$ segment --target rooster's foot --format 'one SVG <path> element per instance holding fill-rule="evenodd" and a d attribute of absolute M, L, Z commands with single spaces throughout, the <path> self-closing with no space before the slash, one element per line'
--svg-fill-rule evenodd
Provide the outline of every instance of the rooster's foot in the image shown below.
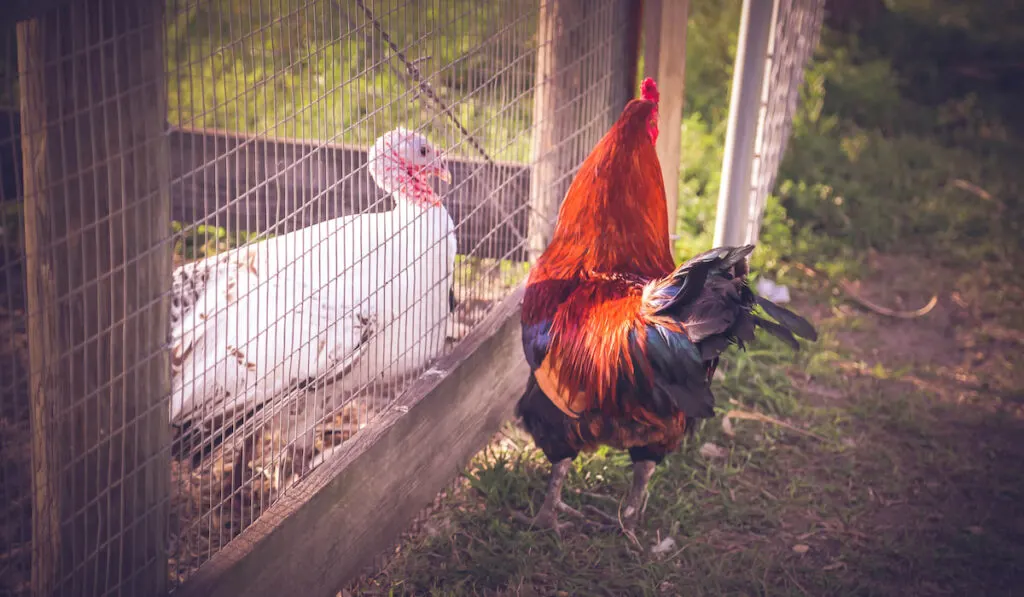
<path fill-rule="evenodd" d="M 649 494 L 647 490 L 647 486 L 655 468 L 655 462 L 642 460 L 634 463 L 634 476 L 633 483 L 622 510 L 622 531 L 629 536 L 634 536 L 636 526 L 646 510 Z"/>
<path fill-rule="evenodd" d="M 583 526 L 605 530 L 618 527 L 619 523 L 617 519 L 591 506 L 584 506 L 581 512 L 559 500 L 549 507 L 542 507 L 535 517 L 531 518 L 519 512 L 513 513 L 513 517 L 518 521 L 532 527 L 550 529 L 560 536 L 562 530 L 571 526 L 571 522 L 559 522 L 558 517 L 559 512 L 579 521 Z"/>
<path fill-rule="evenodd" d="M 512 517 L 516 520 L 532 528 L 548 529 L 553 531 L 557 536 L 561 537 L 561 532 L 572 525 L 568 522 L 560 522 L 558 519 L 556 509 L 543 509 L 532 518 L 520 512 L 514 512 Z"/>
<path fill-rule="evenodd" d="M 564 481 L 572 463 L 572 458 L 566 458 L 553 463 L 552 469 L 544 502 L 534 518 L 530 518 L 520 513 L 515 513 L 514 518 L 533 527 L 553 529 L 559 536 L 561 530 L 566 527 L 569 523 L 560 523 L 557 518 L 560 512 L 583 522 L 589 526 L 601 526 L 588 518 L 584 513 L 565 504 L 561 499 L 562 487 Z M 617 523 L 617 520 L 593 507 L 585 506 L 584 510 L 599 517 L 608 523 Z"/>

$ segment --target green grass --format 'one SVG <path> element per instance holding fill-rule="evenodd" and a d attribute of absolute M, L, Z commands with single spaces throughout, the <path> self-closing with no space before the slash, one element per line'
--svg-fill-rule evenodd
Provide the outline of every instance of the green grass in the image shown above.
<path fill-rule="evenodd" d="M 415 84 L 404 80 L 405 67 L 372 28 L 357 2 L 317 3 L 281 0 L 258 6 L 239 0 L 218 0 L 196 4 L 169 0 L 167 34 L 168 120 L 172 125 L 370 145 L 377 135 L 398 125 L 421 126 L 435 139 L 449 139 L 454 130 L 446 120 L 423 108 Z M 367 3 L 382 27 L 469 131 L 478 136 L 493 159 L 525 162 L 529 154 L 532 71 L 525 63 L 514 68 L 494 55 L 521 56 L 531 48 L 536 15 L 524 2 L 518 11 L 506 2 L 499 5 L 462 0 L 447 0 L 443 3 L 394 3 L 384 6 Z M 449 150 L 475 156 L 467 144 L 461 143 Z"/>
<path fill-rule="evenodd" d="M 1024 448 L 1018 439 L 1022 426 L 1021 394 L 1013 402 L 996 396 L 1020 387 L 1021 374 L 997 375 L 998 367 L 986 372 L 989 390 L 967 391 L 939 365 L 912 363 L 881 342 L 871 342 L 892 323 L 858 312 L 805 286 L 800 293 L 815 297 L 802 308 L 816 312 L 824 338 L 795 357 L 775 342 L 759 343 L 746 352 L 734 354 L 718 383 L 717 396 L 724 412 L 733 409 L 766 413 L 801 429 L 799 433 L 778 425 L 739 420 L 726 435 L 720 417 L 710 421 L 655 473 L 647 514 L 638 534 L 640 549 L 620 535 L 574 529 L 559 538 L 549 532 L 530 530 L 509 519 L 512 510 L 536 511 L 543 493 L 549 465 L 512 423 L 472 462 L 459 489 L 452 491 L 418 534 L 406 542 L 381 572 L 348 589 L 351 594 L 380 595 L 918 595 L 1009 594 L 1024 578 Z M 579 457 L 567 483 L 566 500 L 572 506 L 591 504 L 613 512 L 628 486 L 629 457 L 611 449 Z M 942 321 L 904 323 L 899 333 L 920 335 L 923 341 Z M 1012 346 L 974 339 L 974 347 L 1013 359 Z M 908 381 L 917 378 L 938 378 L 942 392 L 921 390 Z M 700 449 L 706 442 L 722 447 L 725 458 L 705 458 Z M 670 536 L 676 545 L 657 556 L 650 548 Z M 897 294 L 878 286 L 870 290 L 890 300 Z M 1000 305 L 981 303 L 979 309 L 997 309 Z"/>

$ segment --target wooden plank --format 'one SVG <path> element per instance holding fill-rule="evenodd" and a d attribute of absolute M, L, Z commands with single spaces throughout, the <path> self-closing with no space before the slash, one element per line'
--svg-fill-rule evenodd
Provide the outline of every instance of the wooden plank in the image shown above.
<path fill-rule="evenodd" d="M 28 316 L 30 412 L 32 474 L 32 535 L 31 582 L 34 595 L 51 595 L 57 583 L 62 543 L 60 530 L 61 512 L 59 446 L 54 437 L 57 432 L 50 411 L 60 399 L 61 370 L 48 364 L 60 361 L 59 305 L 56 300 L 57 280 L 49 271 L 52 255 L 48 255 L 49 232 L 52 208 L 47 200 L 47 180 L 54 180 L 52 160 L 47 159 L 46 130 L 49 116 L 42 101 L 33 101 L 37 94 L 46 94 L 47 83 L 44 70 L 29 67 L 45 59 L 46 48 L 40 39 L 42 25 L 35 20 L 18 24 L 17 33 L 19 66 L 23 73 L 20 77 L 23 126 L 39 133 L 22 138 L 23 169 L 31 174 L 26 181 L 27 205 L 24 220 L 24 236 L 27 249 L 26 266 Z"/>
<path fill-rule="evenodd" d="M 656 144 L 665 183 L 669 230 L 670 235 L 675 235 L 681 160 L 681 123 L 685 93 L 685 78 L 686 46 L 689 0 L 644 0 L 644 74 L 657 80 L 661 96 L 659 111 L 659 136 Z"/>
<path fill-rule="evenodd" d="M 582 22 L 580 16 L 585 9 L 584 0 L 547 0 L 540 3 L 538 18 L 538 46 L 534 77 L 535 83 L 531 140 L 531 159 L 533 169 L 530 180 L 530 203 L 528 243 L 528 255 L 531 263 L 535 262 L 547 246 L 552 236 L 559 207 L 570 181 L 565 175 L 567 154 L 573 144 L 564 143 L 575 124 L 571 87 L 573 74 L 578 68 L 570 68 L 578 49 L 573 43 L 580 35 L 570 35 L 565 24 Z"/>
<path fill-rule="evenodd" d="M 33 593 L 84 596 L 113 594 L 147 596 L 162 594 L 167 586 L 166 538 L 169 483 L 167 400 L 170 390 L 170 366 L 165 334 L 153 332 L 168 329 L 171 263 L 163 65 L 163 0 L 82 0 L 18 25 L 22 145 L 26 187 L 25 208 L 33 475 Z"/>
<path fill-rule="evenodd" d="M 617 0 L 615 4 L 617 33 L 614 40 L 618 45 L 613 56 L 616 77 L 613 86 L 608 128 L 612 126 L 628 102 L 637 96 L 638 86 L 637 74 L 641 49 L 641 41 L 643 26 L 644 0 Z"/>
<path fill-rule="evenodd" d="M 183 223 L 216 225 L 234 231 L 282 233 L 344 215 L 389 209 L 394 203 L 373 183 L 365 169 L 367 151 L 350 145 L 281 138 L 256 137 L 216 130 L 173 129 L 169 132 L 172 219 Z M 457 226 L 459 253 L 521 261 L 526 259 L 522 239 L 527 236 L 527 204 L 530 186 L 530 168 L 520 163 L 500 162 L 490 165 L 481 160 L 452 158 L 449 162 L 454 184 L 450 189 L 441 189 L 445 203 Z M 0 186 L 0 201 L 20 198 L 20 131 L 16 125 L 18 112 L 0 111 Z M 15 160 L 16 169 L 5 166 Z"/>
<path fill-rule="evenodd" d="M 7 25 L 16 22 L 41 17 L 49 11 L 67 5 L 70 0 L 5 0 L 3 9 L 0 13 L 0 25 Z"/>
<path fill-rule="evenodd" d="M 339 144 L 276 138 L 254 137 L 221 131 L 176 129 L 170 133 L 172 218 L 187 224 L 211 224 L 237 231 L 284 233 L 328 219 L 368 211 L 389 210 L 394 203 L 372 182 L 365 167 L 367 155 L 366 149 Z M 478 160 L 451 158 L 448 163 L 453 176 L 453 187 L 441 191 L 457 229 L 459 253 L 486 257 L 525 260 L 523 242 L 527 228 L 526 204 L 530 186 L 530 169 L 515 163 L 497 163 L 492 166 Z"/>
<path fill-rule="evenodd" d="M 183 597 L 276 597 L 282 595 L 331 596 L 392 542 L 512 414 L 514 403 L 525 385 L 528 371 L 521 349 L 519 315 L 523 292 L 520 286 L 447 356 L 434 365 L 441 375 L 425 375 L 376 421 L 357 435 L 345 450 L 304 478 L 231 543 L 218 553 L 175 593 Z"/>

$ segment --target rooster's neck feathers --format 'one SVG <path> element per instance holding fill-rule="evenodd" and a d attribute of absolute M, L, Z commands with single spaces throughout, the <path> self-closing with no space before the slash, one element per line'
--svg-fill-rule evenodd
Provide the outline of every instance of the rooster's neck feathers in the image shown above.
<path fill-rule="evenodd" d="M 581 166 L 565 196 L 551 243 L 531 275 L 531 281 L 553 280 L 605 272 L 630 273 L 650 278 L 662 276 L 672 271 L 674 265 L 670 250 L 664 185 L 660 165 L 649 128 L 656 125 L 657 105 L 647 98 L 629 102 L 616 123 L 599 142 Z"/>

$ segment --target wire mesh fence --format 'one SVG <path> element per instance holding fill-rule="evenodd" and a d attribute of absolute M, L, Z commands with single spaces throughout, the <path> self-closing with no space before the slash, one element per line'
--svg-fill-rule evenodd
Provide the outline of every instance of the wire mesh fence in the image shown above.
<path fill-rule="evenodd" d="M 168 34 L 173 211 L 181 224 L 176 257 L 183 261 L 174 278 L 189 292 L 226 275 L 224 295 L 232 305 L 204 305 L 222 314 L 197 323 L 185 313 L 179 333 L 187 337 L 190 326 L 227 326 L 220 355 L 243 374 L 217 370 L 212 359 L 190 369 L 187 360 L 197 358 L 185 341 L 171 346 L 183 391 L 201 385 L 207 414 L 178 427 L 189 437 L 176 452 L 171 557 L 176 580 L 182 580 L 278 499 L 282 491 L 365 426 L 416 376 L 474 327 L 492 305 L 523 280 L 530 193 L 531 130 L 539 118 L 534 113 L 537 53 L 544 45 L 574 43 L 573 54 L 553 71 L 564 101 L 546 113 L 559 122 L 564 135 L 543 150 L 558 159 L 554 183 L 563 185 L 617 112 L 611 103 L 617 62 L 605 40 L 615 34 L 614 1 L 565 3 L 567 12 L 549 39 L 538 39 L 539 3 L 530 0 L 403 2 L 323 1 L 283 3 L 248 11 L 248 3 L 174 4 Z M 446 167 L 453 183 L 442 187 L 446 209 L 432 207 L 433 191 L 417 196 L 420 175 L 441 174 Z M 244 331 L 230 330 L 233 305 L 249 303 Z M 211 405 L 218 393 L 236 395 L 234 412 L 216 411 Z M 282 356 L 272 364 L 274 350 L 244 340 L 274 334 Z M 312 368 L 282 355 L 329 353 Z M 315 309 L 329 310 L 339 332 L 317 326 Z M 256 353 L 269 362 L 244 359 Z"/>
<path fill-rule="evenodd" d="M 765 85 L 763 90 L 751 177 L 753 195 L 750 207 L 748 237 L 750 243 L 758 240 L 767 200 L 774 188 L 776 176 L 792 130 L 793 120 L 804 78 L 804 70 L 818 44 L 823 22 L 825 0 L 775 0 L 774 28 L 770 38 L 767 60 Z"/>
<path fill-rule="evenodd" d="M 41 12 L 37 19 L 4 29 L 0 90 L 4 111 L 0 156 L 3 175 L 2 283 L 4 346 L 0 359 L 0 403 L 4 507 L 0 523 L 5 548 L 0 565 L 0 589 L 13 594 L 70 595 L 159 592 L 167 584 L 163 552 L 168 496 L 166 398 L 170 383 L 165 351 L 167 316 L 162 299 L 170 285 L 169 218 L 166 208 L 166 155 L 163 149 L 164 80 L 161 71 L 162 5 L 119 0 L 87 1 Z"/>
<path fill-rule="evenodd" d="M 20 125 L 17 85 L 17 49 L 13 26 L 4 32 L 0 56 L 0 220 L 0 351 L 0 559 L 0 592 L 27 593 L 31 576 L 32 511 L 31 496 L 32 479 L 30 457 L 31 435 L 29 421 L 28 349 L 24 265 L 22 196 Z"/>
<path fill-rule="evenodd" d="M 616 117 L 635 84 L 635 54 L 623 51 L 637 36 L 624 0 L 155 0 L 70 0 L 29 23 L 4 24 L 0 39 L 0 551 L 0 594 L 148 594 L 181 584 L 309 473 L 370 425 L 414 379 L 444 373 L 431 369 L 527 276 L 529 257 L 547 241 L 560 199 L 578 165 Z M 761 144 L 782 150 L 795 95 L 769 101 L 771 120 Z M 779 59 L 771 70 L 800 83 L 793 60 Z M 765 155 L 760 182 L 770 188 L 778 156 Z M 805 42 L 776 44 L 782 57 L 809 51 Z M 145 572 L 170 563 L 158 587 Z"/>
<path fill-rule="evenodd" d="M 12 594 L 113 594 L 128 589 L 105 578 L 114 566 L 125 583 L 164 555 L 146 552 L 126 557 L 126 533 L 156 533 L 170 563 L 170 586 L 183 582 L 308 472 L 375 419 L 407 385 L 456 344 L 526 275 L 529 226 L 553 221 L 552 204 L 531 206 L 531 165 L 544 162 L 543 192 L 559 198 L 577 165 L 617 115 L 630 67 L 608 42 L 624 29 L 618 0 L 562 0 L 555 16 L 536 0 L 394 0 L 170 1 L 134 5 L 126 0 L 93 0 L 56 7 L 34 22 L 4 29 L 0 73 L 1 308 L 0 407 L 2 496 L 0 586 Z M 40 502 L 40 483 L 53 467 L 60 479 L 51 486 L 66 501 Z M 33 267 L 55 272 L 50 295 L 42 296 Z M 22 148 L 53 152 L 26 172 Z M 173 434 L 144 432 L 169 419 Z M 152 459 L 163 460 L 170 470 L 144 466 Z M 43 213 L 58 203 L 71 214 Z M 55 93 L 65 82 L 74 92 Z"/>

